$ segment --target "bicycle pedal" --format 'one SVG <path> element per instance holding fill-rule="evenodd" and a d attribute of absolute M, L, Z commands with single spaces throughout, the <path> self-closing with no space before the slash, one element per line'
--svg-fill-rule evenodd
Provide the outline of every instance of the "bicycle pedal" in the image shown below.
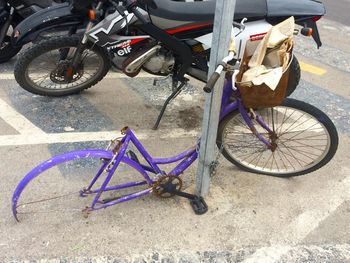
<path fill-rule="evenodd" d="M 195 198 L 191 200 L 190 199 L 190 203 L 196 215 L 201 215 L 205 214 L 208 210 L 208 206 L 205 201 L 203 197 L 199 196 L 195 196 Z"/>

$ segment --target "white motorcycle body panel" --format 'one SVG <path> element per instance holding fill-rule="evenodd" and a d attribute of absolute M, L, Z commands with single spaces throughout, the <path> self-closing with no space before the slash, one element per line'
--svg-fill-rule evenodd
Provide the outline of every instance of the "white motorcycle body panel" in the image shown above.
<path fill-rule="evenodd" d="M 273 26 L 264 20 L 257 21 L 245 23 L 245 30 L 238 35 L 235 39 L 237 51 L 236 59 L 242 57 L 245 49 L 245 47 L 247 51 L 247 55 L 252 55 L 255 50 L 257 46 L 269 30 Z M 196 38 L 197 41 L 202 43 L 205 49 L 210 49 L 212 41 L 212 33 Z M 239 29 L 234 28 L 235 37 L 239 33 Z"/>

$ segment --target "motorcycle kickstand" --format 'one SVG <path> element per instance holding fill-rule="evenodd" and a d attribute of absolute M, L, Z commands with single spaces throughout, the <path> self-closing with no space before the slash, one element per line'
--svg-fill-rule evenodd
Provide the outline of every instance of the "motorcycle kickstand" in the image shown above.
<path fill-rule="evenodd" d="M 167 99 L 162 107 L 161 111 L 160 112 L 156 122 L 152 129 L 155 130 L 157 130 L 159 126 L 161 120 L 169 103 L 179 95 L 184 87 L 187 83 L 187 81 L 182 81 L 180 85 L 174 90 L 173 91 L 172 93 Z"/>

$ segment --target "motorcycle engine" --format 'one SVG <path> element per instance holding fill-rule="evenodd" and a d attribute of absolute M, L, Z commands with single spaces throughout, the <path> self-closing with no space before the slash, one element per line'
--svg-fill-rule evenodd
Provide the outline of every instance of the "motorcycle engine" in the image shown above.
<path fill-rule="evenodd" d="M 166 54 L 162 52 L 162 50 L 159 51 L 161 52 L 159 52 L 149 59 L 143 66 L 146 70 L 152 73 L 157 74 L 167 75 L 171 73 L 173 71 L 175 63 L 175 59 L 173 55 L 171 54 Z"/>
<path fill-rule="evenodd" d="M 166 75 L 170 74 L 173 70 L 175 63 L 175 59 L 173 54 L 163 48 L 159 45 L 154 45 L 140 50 L 130 55 L 123 63 L 123 72 L 127 75 L 131 77 L 137 76 L 142 67 L 146 71 L 152 74 L 161 75 Z"/>

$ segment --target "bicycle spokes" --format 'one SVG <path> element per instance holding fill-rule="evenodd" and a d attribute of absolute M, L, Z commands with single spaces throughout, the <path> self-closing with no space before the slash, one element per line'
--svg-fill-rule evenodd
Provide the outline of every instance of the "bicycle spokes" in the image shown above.
<path fill-rule="evenodd" d="M 237 114 L 226 126 L 223 142 L 230 155 L 241 164 L 260 171 L 282 173 L 295 172 L 304 170 L 323 159 L 329 148 L 329 135 L 326 129 L 322 123 L 311 115 L 303 111 L 283 106 L 279 106 L 274 108 L 264 109 L 256 111 L 258 119 L 253 120 L 254 126 L 256 130 L 264 139 L 268 141 L 271 147 L 265 144 L 250 130 L 241 116 Z M 268 131 L 261 122 L 259 124 L 259 119 L 263 121 L 266 126 L 272 130 Z"/>

